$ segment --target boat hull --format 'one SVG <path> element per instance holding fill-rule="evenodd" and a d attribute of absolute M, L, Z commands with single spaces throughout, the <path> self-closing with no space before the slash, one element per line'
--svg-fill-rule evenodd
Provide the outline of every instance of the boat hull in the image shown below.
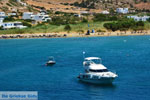
<path fill-rule="evenodd" d="M 114 78 L 105 78 L 95 79 L 91 79 L 79 78 L 79 80 L 84 82 L 96 84 L 112 84 L 112 83 L 114 80 Z"/>
<path fill-rule="evenodd" d="M 50 61 L 46 63 L 47 66 L 51 66 L 57 63 L 54 61 Z"/>

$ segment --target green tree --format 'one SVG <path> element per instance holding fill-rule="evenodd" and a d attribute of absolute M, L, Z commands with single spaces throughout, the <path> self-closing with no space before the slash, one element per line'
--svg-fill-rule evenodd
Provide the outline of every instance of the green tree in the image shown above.
<path fill-rule="evenodd" d="M 69 24 L 65 26 L 64 29 L 66 31 L 69 33 L 71 30 L 71 26 Z"/>
<path fill-rule="evenodd" d="M 26 22 L 22 22 L 23 25 L 29 27 L 33 26 L 30 24 L 31 23 Z"/>
<path fill-rule="evenodd" d="M 144 26 L 144 22 L 143 21 L 139 21 L 135 23 L 137 24 L 135 25 L 140 26 Z"/>
<path fill-rule="evenodd" d="M 83 18 L 82 21 L 83 23 L 87 23 L 89 21 L 87 19 Z"/>
<path fill-rule="evenodd" d="M 150 22 L 150 18 L 146 21 Z"/>
<path fill-rule="evenodd" d="M 4 20 L 4 22 L 15 21 L 15 19 L 11 17 L 6 17 Z"/>

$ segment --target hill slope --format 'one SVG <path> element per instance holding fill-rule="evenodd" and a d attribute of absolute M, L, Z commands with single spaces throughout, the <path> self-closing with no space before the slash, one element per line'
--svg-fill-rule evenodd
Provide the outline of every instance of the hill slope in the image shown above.
<path fill-rule="evenodd" d="M 38 10 L 37 8 L 43 7 L 47 9 L 48 10 L 60 11 L 69 12 L 77 12 L 85 10 L 89 10 L 89 9 L 95 12 L 100 11 L 105 9 L 109 9 L 111 8 L 115 9 L 119 7 L 125 7 L 139 9 L 149 9 L 150 11 L 150 0 L 23 0 L 21 1 L 25 2 L 30 6 L 23 6 L 18 3 L 17 0 L 0 0 L 0 10 L 3 11 L 10 11 L 14 10 L 25 11 L 29 11 L 33 10 L 32 7 Z"/>

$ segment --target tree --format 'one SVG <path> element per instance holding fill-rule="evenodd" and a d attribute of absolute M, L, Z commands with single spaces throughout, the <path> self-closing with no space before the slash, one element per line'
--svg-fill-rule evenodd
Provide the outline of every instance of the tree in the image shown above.
<path fill-rule="evenodd" d="M 136 22 L 134 20 L 126 19 L 122 19 L 124 20 L 120 20 L 116 22 L 105 23 L 104 26 L 106 29 L 114 31 L 118 30 L 122 31 L 126 31 L 125 32 L 129 29 L 139 30 L 143 30 L 144 26 L 144 22 L 140 21 Z"/>
<path fill-rule="evenodd" d="M 88 21 L 87 19 L 83 18 L 82 22 L 85 23 L 89 22 Z"/>
<path fill-rule="evenodd" d="M 146 21 L 150 22 L 150 18 Z"/>
<path fill-rule="evenodd" d="M 0 30 L 4 29 L 2 28 L 4 27 L 0 26 Z"/>
<path fill-rule="evenodd" d="M 112 7 L 109 11 L 111 15 L 114 15 L 115 13 L 114 9 Z"/>
<path fill-rule="evenodd" d="M 29 27 L 33 26 L 29 23 L 24 21 L 25 22 L 22 22 L 23 25 Z"/>
<path fill-rule="evenodd" d="M 135 23 L 137 24 L 135 25 L 140 26 L 144 26 L 144 22 L 143 21 L 139 21 Z"/>
<path fill-rule="evenodd" d="M 4 20 L 4 22 L 15 21 L 15 19 L 11 17 L 6 17 Z"/>
<path fill-rule="evenodd" d="M 68 31 L 68 34 L 71 30 L 71 26 L 69 24 L 65 26 L 64 29 L 64 30 Z"/>

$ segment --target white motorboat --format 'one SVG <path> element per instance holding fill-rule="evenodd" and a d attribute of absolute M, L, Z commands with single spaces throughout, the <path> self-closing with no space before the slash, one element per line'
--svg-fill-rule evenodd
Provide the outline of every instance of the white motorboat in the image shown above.
<path fill-rule="evenodd" d="M 48 66 L 50 66 L 56 64 L 56 60 L 55 62 L 54 57 L 49 57 L 49 61 L 45 64 Z"/>
<path fill-rule="evenodd" d="M 113 81 L 117 76 L 118 78 L 117 74 L 114 73 L 110 71 L 103 65 L 102 64 L 101 58 L 97 57 L 88 57 L 84 59 L 83 65 L 85 69 L 85 73 L 80 73 L 79 77 L 78 75 L 79 80 L 90 83 L 101 84 L 112 84 Z"/>

